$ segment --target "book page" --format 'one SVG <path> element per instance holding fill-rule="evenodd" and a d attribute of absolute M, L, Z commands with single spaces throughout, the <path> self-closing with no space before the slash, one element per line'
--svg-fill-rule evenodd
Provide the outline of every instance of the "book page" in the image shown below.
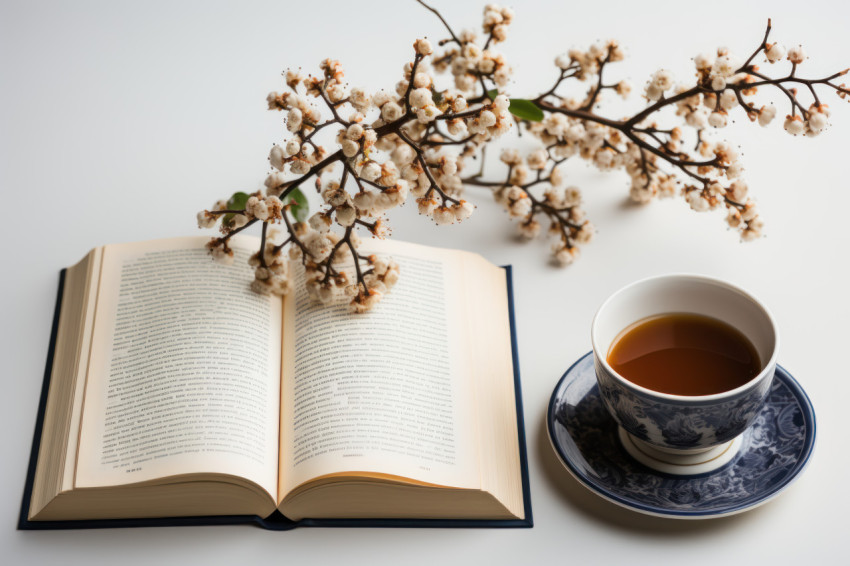
<path fill-rule="evenodd" d="M 510 317 L 507 299 L 508 289 L 505 271 L 474 254 L 470 254 L 464 265 L 468 283 L 464 290 L 467 328 L 466 350 L 473 361 L 480 427 L 479 448 L 482 459 L 482 488 L 497 498 L 514 516 L 524 517 L 521 467 L 515 389 L 515 380 Z"/>
<path fill-rule="evenodd" d="M 88 277 L 90 285 L 85 293 L 84 308 L 80 323 L 80 338 L 82 343 L 76 370 L 75 390 L 73 396 L 73 403 L 69 428 L 70 432 L 63 470 L 62 486 L 63 490 L 69 490 L 73 488 L 82 412 L 82 408 L 85 385 L 85 376 L 87 372 L 91 347 L 92 332 L 103 251 L 103 248 L 96 248 L 93 252 L 91 271 Z"/>
<path fill-rule="evenodd" d="M 92 353 L 87 379 L 75 483 L 76 488 L 127 484 L 183 474 L 213 473 L 240 476 L 258 484 L 276 499 L 279 434 L 280 360 L 282 303 L 279 297 L 260 295 L 251 291 L 252 270 L 245 261 L 259 246 L 258 239 L 236 237 L 231 245 L 237 255 L 232 267 L 214 263 L 204 248 L 205 236 L 105 247 L 101 281 L 96 309 Z"/>
<path fill-rule="evenodd" d="M 460 355 L 458 338 L 463 329 L 460 293 L 450 291 L 461 286 L 462 271 L 454 255 L 419 246 L 386 242 L 373 242 L 363 245 L 371 252 L 387 253 L 400 264 L 401 279 L 373 311 L 359 316 L 347 313 L 347 303 L 329 307 L 318 305 L 308 297 L 301 280 L 296 283 L 294 296 L 287 297 L 285 305 L 284 360 L 281 466 L 281 496 L 306 481 L 319 476 L 338 473 L 365 473 L 394 475 L 426 483 L 467 488 L 480 488 L 479 459 L 475 442 L 477 415 L 466 356 Z"/>

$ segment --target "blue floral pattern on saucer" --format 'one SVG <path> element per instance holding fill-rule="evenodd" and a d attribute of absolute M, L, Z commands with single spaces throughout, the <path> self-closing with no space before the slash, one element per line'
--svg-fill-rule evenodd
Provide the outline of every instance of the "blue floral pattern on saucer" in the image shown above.
<path fill-rule="evenodd" d="M 620 443 L 617 433 L 617 425 L 603 404 L 595 375 L 592 353 L 588 353 L 574 364 L 561 379 L 553 392 L 547 416 L 549 435 L 556 452 L 566 467 L 584 485 L 610 501 L 643 513 L 674 518 L 706 518 L 726 516 L 756 507 L 776 496 L 798 476 L 810 459 L 815 443 L 815 414 L 810 401 L 800 385 L 779 365 L 764 406 L 744 435 L 740 452 L 728 465 L 710 473 L 696 476 L 672 476 L 647 468 L 630 457 Z"/>

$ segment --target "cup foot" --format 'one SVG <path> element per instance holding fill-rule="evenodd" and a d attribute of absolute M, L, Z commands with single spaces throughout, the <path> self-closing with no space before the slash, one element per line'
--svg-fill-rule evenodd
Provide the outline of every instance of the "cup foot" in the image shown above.
<path fill-rule="evenodd" d="M 619 438 L 622 445 L 629 454 L 636 460 L 646 466 L 661 472 L 674 475 L 696 475 L 711 472 L 729 463 L 741 449 L 743 434 L 724 444 L 703 450 L 686 450 L 680 451 L 659 449 L 637 438 L 625 431 L 622 427 L 618 427 Z"/>

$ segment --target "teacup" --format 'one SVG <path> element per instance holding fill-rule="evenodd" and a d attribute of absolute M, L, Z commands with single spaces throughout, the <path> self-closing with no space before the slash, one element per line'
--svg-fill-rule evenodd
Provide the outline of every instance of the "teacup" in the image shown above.
<path fill-rule="evenodd" d="M 604 404 L 620 427 L 620 438 L 627 451 L 641 463 L 666 473 L 686 475 L 706 473 L 730 462 L 740 447 L 743 433 L 758 414 L 770 389 L 774 374 L 779 338 L 775 322 L 768 309 L 749 293 L 724 281 L 700 275 L 672 274 L 640 280 L 617 291 L 604 302 L 595 315 L 591 328 L 591 336 L 597 380 Z M 633 383 L 612 369 L 607 359 L 610 348 L 620 333 L 635 322 L 652 316 L 674 312 L 700 314 L 718 319 L 741 331 L 754 346 L 761 362 L 761 369 L 755 377 L 737 388 L 711 395 L 687 396 L 658 392 Z"/>

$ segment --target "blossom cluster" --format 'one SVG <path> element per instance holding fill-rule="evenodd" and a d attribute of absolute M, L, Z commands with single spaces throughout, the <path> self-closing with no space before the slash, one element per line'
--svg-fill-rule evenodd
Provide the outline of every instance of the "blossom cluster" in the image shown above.
<path fill-rule="evenodd" d="M 519 126 L 539 139 L 542 147 L 531 151 L 524 159 L 514 149 L 503 152 L 500 159 L 508 168 L 503 181 L 488 181 L 480 175 L 465 180 L 465 184 L 492 187 L 496 200 L 505 206 L 510 216 L 519 219 L 520 235 L 530 239 L 541 232 L 540 218 L 549 219 L 549 233 L 554 235 L 553 257 L 561 266 L 572 262 L 577 255 L 577 245 L 590 241 L 593 231 L 579 206 L 581 194 L 574 188 L 568 189 L 569 198 L 559 198 L 564 176 L 558 172 L 561 163 L 576 155 L 604 171 L 618 169 L 628 174 L 630 199 L 638 203 L 648 203 L 654 198 L 681 195 L 692 210 L 699 212 L 725 208 L 727 225 L 738 232 L 743 240 L 757 239 L 765 226 L 743 176 L 743 165 L 739 154 L 730 143 L 714 137 L 716 131 L 727 126 L 731 114 L 739 111 L 761 126 L 769 126 L 778 113 L 777 104 L 756 102 L 761 91 L 773 91 L 786 101 L 790 110 L 782 127 L 792 135 L 818 136 L 827 126 L 830 113 L 815 87 L 830 89 L 845 99 L 849 93 L 845 85 L 834 82 L 848 71 L 843 71 L 822 79 L 804 79 L 796 73 L 807 57 L 801 47 L 784 48 L 780 43 L 768 43 L 770 23 L 763 41 L 745 62 L 725 48 L 694 57 L 696 80 L 690 84 L 678 83 L 672 73 L 662 68 L 651 75 L 642 92 L 648 106 L 634 115 L 623 119 L 608 118 L 599 113 L 605 89 L 627 98 L 633 87 L 626 81 L 606 82 L 602 75 L 609 64 L 623 59 L 622 48 L 614 41 L 596 43 L 586 50 L 573 49 L 555 58 L 558 75 L 553 87 L 531 100 L 541 112 L 537 119 L 522 120 Z M 760 56 L 769 65 L 783 62 L 791 67 L 787 74 L 772 79 L 755 64 Z M 577 97 L 565 87 L 580 83 L 590 83 Z M 803 104 L 796 86 L 804 85 L 813 100 Z M 674 121 L 663 113 L 668 107 L 676 112 Z"/>
<path fill-rule="evenodd" d="M 504 86 L 511 72 L 501 55 L 490 46 L 505 39 L 513 14 L 510 9 L 488 6 L 484 14 L 485 45 L 478 42 L 474 33 L 466 32 L 453 41 L 453 48 L 436 58 L 430 41 L 423 38 L 413 42 L 413 59 L 403 66 L 400 79 L 393 89 L 370 92 L 359 87 L 349 88 L 340 62 L 332 59 L 321 61 L 319 74 L 314 76 L 291 70 L 284 72 L 287 90 L 268 94 L 268 108 L 283 113 L 289 138 L 270 149 L 269 160 L 272 170 L 265 179 L 265 189 L 249 196 L 241 206 L 232 208 L 232 198 L 198 214 L 198 225 L 206 229 L 218 225 L 222 234 L 207 245 L 214 259 L 227 262 L 233 259 L 229 238 L 255 223 L 262 222 L 262 250 L 250 259 L 255 269 L 254 289 L 281 294 L 291 291 L 296 264 L 302 266 L 306 288 L 311 297 L 326 304 L 348 299 L 352 312 L 367 312 L 395 285 L 400 269 L 394 261 L 360 253 L 359 231 L 381 239 L 390 234 L 386 212 L 414 198 L 418 211 L 440 225 L 464 221 L 474 213 L 474 204 L 462 198 L 464 164 L 474 151 L 510 130 L 514 123 L 505 94 L 490 96 L 479 92 L 484 79 Z M 299 218 L 295 211 L 301 206 L 293 197 L 312 184 L 321 199 L 321 209 L 308 218 Z M 286 227 L 286 238 L 278 244 L 266 227 L 279 223 Z M 442 88 L 437 84 L 436 75 L 451 68 L 454 86 Z"/>
<path fill-rule="evenodd" d="M 588 161 L 601 170 L 623 170 L 629 178 L 629 196 L 638 203 L 680 195 L 695 212 L 725 208 L 727 224 L 747 240 L 759 237 L 764 225 L 744 179 L 740 156 L 730 143 L 715 136 L 738 112 L 764 127 L 773 123 L 783 99 L 789 108 L 783 127 L 792 135 L 816 136 L 827 127 L 830 114 L 817 89 L 832 90 L 845 99 L 850 90 L 835 81 L 847 71 L 821 79 L 804 79 L 796 73 L 807 57 L 803 49 L 768 42 L 770 27 L 756 50 L 743 63 L 728 48 L 694 58 L 695 78 L 681 83 L 664 68 L 651 75 L 642 90 L 645 108 L 626 118 L 611 118 L 600 112 L 608 91 L 626 99 L 635 88 L 627 80 L 607 81 L 603 76 L 610 64 L 624 60 L 624 51 L 616 41 L 599 42 L 586 49 L 573 48 L 555 58 L 556 80 L 551 88 L 531 98 L 508 97 L 512 68 L 495 46 L 505 41 L 515 16 L 512 9 L 489 3 L 484 9 L 480 33 L 468 30 L 456 33 L 435 9 L 418 0 L 444 23 L 449 36 L 435 44 L 423 37 L 412 43 L 411 59 L 403 65 L 398 82 L 388 90 L 371 91 L 348 85 L 341 62 L 329 58 L 321 62 L 316 76 L 289 69 L 284 74 L 285 90 L 267 95 L 268 109 L 284 114 L 288 137 L 269 151 L 270 171 L 262 189 L 252 194 L 238 193 L 197 214 L 200 228 L 219 227 L 221 234 L 206 245 L 214 259 L 227 263 L 234 259 L 229 239 L 257 222 L 263 227 L 260 250 L 249 259 L 255 271 L 254 289 L 283 295 L 293 289 L 293 278 L 302 276 L 309 296 L 325 304 L 347 301 L 352 312 L 363 313 L 374 307 L 399 279 L 399 266 L 392 260 L 362 253 L 361 234 L 383 239 L 391 233 L 386 213 L 412 199 L 420 213 L 440 225 L 466 221 L 476 210 L 464 187 L 486 188 L 517 224 L 520 237 L 530 240 L 546 232 L 552 239 L 552 260 L 564 266 L 578 258 L 579 246 L 591 242 L 596 228 L 585 216 L 580 189 L 567 183 L 564 162 L 574 157 Z M 510 131 L 530 134 L 540 145 L 524 154 L 509 147 L 499 155 L 505 175 L 489 180 L 484 165 L 486 147 Z M 322 205 L 309 216 L 302 191 L 314 186 Z M 762 60 L 769 65 L 791 65 L 787 74 L 772 78 L 757 66 Z M 778 93 L 779 102 L 756 102 L 764 91 Z M 813 100 L 804 103 L 798 93 L 800 85 Z"/>

